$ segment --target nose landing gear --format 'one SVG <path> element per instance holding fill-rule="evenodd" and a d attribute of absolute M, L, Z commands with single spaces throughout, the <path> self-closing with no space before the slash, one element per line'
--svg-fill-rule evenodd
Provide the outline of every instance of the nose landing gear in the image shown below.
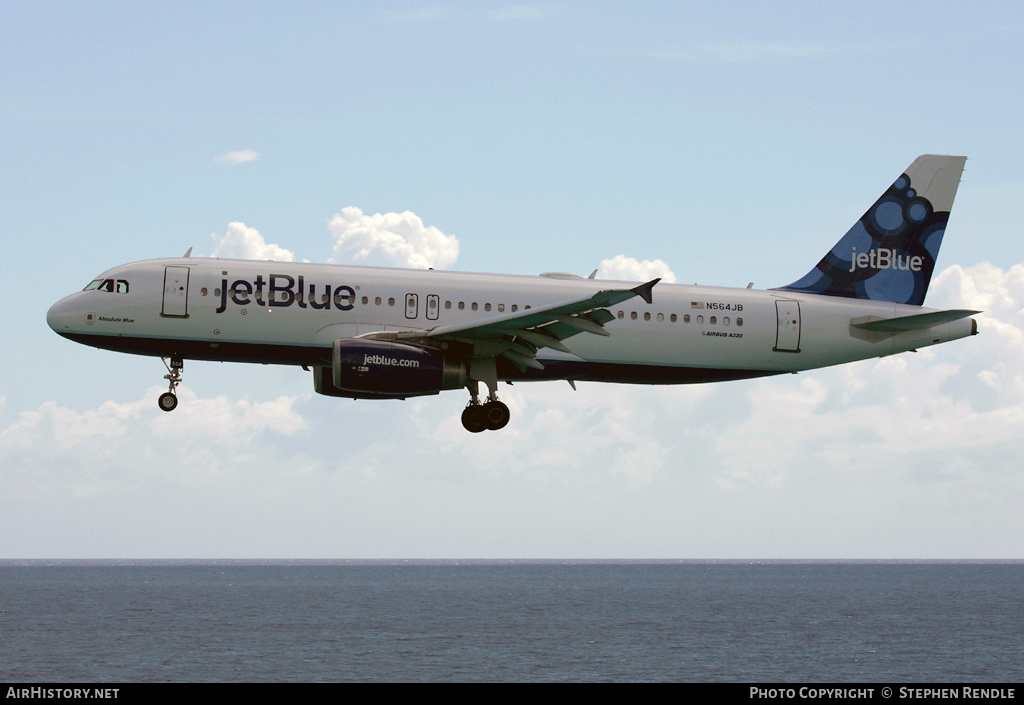
<path fill-rule="evenodd" d="M 181 383 L 183 364 L 183 358 L 171 356 L 169 363 L 167 358 L 161 358 L 169 373 L 163 378 L 169 381 L 169 391 L 161 394 L 158 400 L 158 405 L 160 409 L 166 412 L 172 411 L 177 407 L 178 402 L 175 392 L 176 387 Z"/>

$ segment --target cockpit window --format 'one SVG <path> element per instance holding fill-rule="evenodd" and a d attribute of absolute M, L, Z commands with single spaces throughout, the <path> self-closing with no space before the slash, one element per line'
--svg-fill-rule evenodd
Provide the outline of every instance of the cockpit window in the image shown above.
<path fill-rule="evenodd" d="M 97 279 L 90 282 L 82 291 L 88 291 L 95 290 L 107 292 L 115 292 L 121 294 L 126 294 L 129 290 L 129 281 L 121 279 L 116 280 L 112 279 Z"/>

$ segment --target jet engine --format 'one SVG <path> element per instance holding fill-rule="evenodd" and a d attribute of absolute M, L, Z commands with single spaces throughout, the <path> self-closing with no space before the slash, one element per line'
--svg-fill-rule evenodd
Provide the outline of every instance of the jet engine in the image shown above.
<path fill-rule="evenodd" d="M 314 370 L 314 390 L 323 395 L 356 398 L 402 398 L 437 394 L 443 390 L 463 388 L 466 381 L 466 364 L 460 359 L 454 359 L 443 350 L 391 341 L 355 338 L 334 340 L 331 368 L 321 367 Z"/>

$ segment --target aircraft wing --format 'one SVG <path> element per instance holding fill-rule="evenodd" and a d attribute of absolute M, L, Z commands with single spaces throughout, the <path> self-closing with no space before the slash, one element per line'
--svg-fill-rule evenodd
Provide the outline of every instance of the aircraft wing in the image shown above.
<path fill-rule="evenodd" d="M 391 333 L 375 333 L 364 336 L 427 343 L 431 342 L 454 341 L 473 345 L 473 357 L 504 357 L 522 369 L 529 368 L 544 369 L 535 359 L 538 348 L 548 347 L 565 352 L 571 352 L 561 341 L 583 332 L 609 336 L 603 325 L 615 318 L 606 308 L 639 295 L 649 304 L 652 300 L 652 290 L 659 278 L 630 289 L 606 289 L 588 297 L 561 302 L 539 308 L 530 308 L 464 323 L 438 327 L 428 331 L 414 331 Z"/>

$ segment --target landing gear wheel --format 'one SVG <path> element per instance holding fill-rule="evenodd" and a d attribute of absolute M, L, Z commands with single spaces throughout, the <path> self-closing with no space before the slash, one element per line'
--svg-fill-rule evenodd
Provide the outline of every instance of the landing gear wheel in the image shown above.
<path fill-rule="evenodd" d="M 484 406 L 477 404 L 470 404 L 465 408 L 461 418 L 464 428 L 472 433 L 479 433 L 487 429 L 487 417 L 484 410 Z"/>
<path fill-rule="evenodd" d="M 158 402 L 159 408 L 164 411 L 167 412 L 173 411 L 176 407 L 178 403 L 177 396 L 169 392 L 165 392 L 159 397 Z"/>
<path fill-rule="evenodd" d="M 483 406 L 483 411 L 486 421 L 486 427 L 490 430 L 499 430 L 503 428 L 508 424 L 510 417 L 510 412 L 507 406 L 503 403 L 497 400 L 487 402 Z"/>
<path fill-rule="evenodd" d="M 183 367 L 183 359 L 177 356 L 171 356 L 170 361 L 166 358 L 161 358 L 169 373 L 163 377 L 169 382 L 169 390 L 160 396 L 158 400 L 158 404 L 160 409 L 166 412 L 172 411 L 176 408 L 178 401 L 174 392 L 176 388 L 181 382 Z"/>

